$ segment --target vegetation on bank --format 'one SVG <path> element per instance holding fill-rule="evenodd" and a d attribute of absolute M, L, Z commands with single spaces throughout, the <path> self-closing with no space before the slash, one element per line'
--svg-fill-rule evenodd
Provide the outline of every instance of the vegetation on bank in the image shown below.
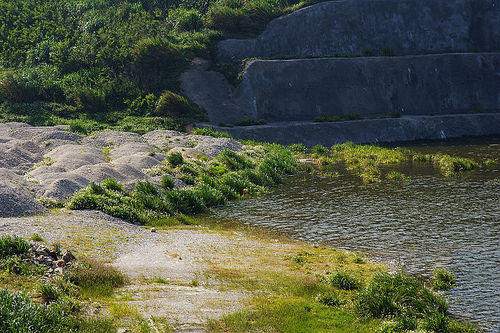
<path fill-rule="evenodd" d="M 267 22 L 273 18 L 317 1 L 313 0 L 257 0 L 237 1 L 229 0 L 213 1 L 175 0 L 171 1 L 153 0 L 80 0 L 14 1 L 0 0 L 0 121 L 19 121 L 37 125 L 69 124 L 79 132 L 85 133 L 106 128 L 143 132 L 160 128 L 183 129 L 186 124 L 205 119 L 204 113 L 179 95 L 179 75 L 187 68 L 194 57 L 213 58 L 216 41 L 231 36 L 251 36 L 262 30 Z"/>
<path fill-rule="evenodd" d="M 245 253 L 245 262 L 252 263 L 232 269 L 214 259 L 208 276 L 219 280 L 230 288 L 245 288 L 254 295 L 246 309 L 209 322 L 209 331 L 220 332 L 391 332 L 418 331 L 449 332 L 477 332 L 477 327 L 453 318 L 448 311 L 448 304 L 444 295 L 432 291 L 433 280 L 425 280 L 414 277 L 402 272 L 387 273 L 385 267 L 362 260 L 358 255 L 333 249 L 301 244 L 299 248 L 290 248 L 291 253 L 283 257 L 269 255 L 263 256 L 256 248 L 257 253 Z M 241 259 L 239 254 L 233 254 L 234 263 Z"/>
<path fill-rule="evenodd" d="M 72 266 L 62 275 L 47 275 L 47 268 L 42 265 L 35 265 L 24 260 L 29 254 L 30 245 L 22 238 L 15 236 L 2 236 L 0 240 L 0 266 L 1 270 L 0 279 L 0 332 L 114 332 L 115 328 L 111 320 L 99 318 L 88 318 L 83 309 L 91 305 L 90 296 L 94 299 L 103 299 L 110 296 L 113 289 L 124 285 L 124 276 L 116 270 L 97 261 L 82 260 Z M 58 246 L 54 246 L 54 251 L 59 251 Z"/>
<path fill-rule="evenodd" d="M 227 150 L 214 159 L 203 158 L 185 160 L 179 152 L 168 154 L 163 165 L 151 169 L 147 172 L 153 176 L 162 176 L 160 187 L 147 182 L 138 181 L 133 191 L 126 191 L 121 184 L 112 179 L 108 179 L 101 184 L 92 183 L 89 187 L 77 193 L 71 200 L 69 204 L 69 209 L 97 209 L 116 217 L 123 218 L 135 223 L 144 224 L 148 223 L 159 227 L 162 223 L 170 224 L 168 217 L 180 214 L 190 215 L 203 212 L 205 209 L 218 206 L 229 200 L 233 200 L 247 195 L 261 192 L 266 187 L 281 183 L 286 175 L 293 174 L 297 168 L 297 164 L 291 153 L 284 148 L 277 145 L 258 145 L 240 154 Z M 172 175 L 190 187 L 175 190 Z"/>
<path fill-rule="evenodd" d="M 193 215 L 223 204 L 228 201 L 263 192 L 266 188 L 281 183 L 287 175 L 291 175 L 298 171 L 313 172 L 336 177 L 343 169 L 360 177 L 365 184 L 382 182 L 384 173 L 386 180 L 411 182 L 409 177 L 395 170 L 400 166 L 410 163 L 417 165 L 430 165 L 438 169 L 444 176 L 451 177 L 481 166 L 477 161 L 441 154 L 419 154 L 408 149 L 396 148 L 386 148 L 369 145 L 357 145 L 352 143 L 338 144 L 329 148 L 317 145 L 310 149 L 298 143 L 287 147 L 276 144 L 259 143 L 251 141 L 241 141 L 245 144 L 243 152 L 237 153 L 227 150 L 212 160 L 203 155 L 193 158 L 185 159 L 180 152 L 167 153 L 165 161 L 160 165 L 145 171 L 150 176 L 162 177 L 158 186 L 147 181 L 138 181 L 132 191 L 125 190 L 122 184 L 113 179 L 108 179 L 99 184 L 93 183 L 73 196 L 67 206 L 71 209 L 96 209 L 116 217 L 125 219 L 134 223 L 147 224 L 154 226 L 169 225 L 179 222 L 175 216 Z M 217 137 L 230 137 L 227 133 L 204 129 L 195 129 L 194 134 L 209 135 Z M 176 188 L 175 183 L 180 180 L 188 187 Z M 314 163 L 297 163 L 300 159 Z"/>

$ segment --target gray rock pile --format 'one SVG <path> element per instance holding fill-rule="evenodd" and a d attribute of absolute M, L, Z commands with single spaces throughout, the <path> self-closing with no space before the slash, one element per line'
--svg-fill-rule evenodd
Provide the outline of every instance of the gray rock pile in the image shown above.
<path fill-rule="evenodd" d="M 37 266 L 44 266 L 47 270 L 47 275 L 61 274 L 65 273 L 68 268 L 77 260 L 72 253 L 68 250 L 63 250 L 59 251 L 55 249 L 51 249 L 43 244 L 39 244 L 31 242 L 29 251 L 23 256 L 23 261 L 29 264 Z"/>
<path fill-rule="evenodd" d="M 157 177 L 149 177 L 145 171 L 160 164 L 165 160 L 166 154 L 177 151 L 182 153 L 185 158 L 196 158 L 203 155 L 212 158 L 216 156 L 226 149 L 237 151 L 242 150 L 242 145 L 234 140 L 226 138 L 214 138 L 209 136 L 189 135 L 167 130 L 158 130 L 142 135 L 132 133 L 113 131 L 104 131 L 85 137 L 69 132 L 64 126 L 44 127 L 35 127 L 20 123 L 0 123 L 0 217 L 10 217 L 42 213 L 46 210 L 38 203 L 36 199 L 49 199 L 63 202 L 91 182 L 100 182 L 108 178 L 113 178 L 130 188 L 138 180 L 158 181 Z"/>

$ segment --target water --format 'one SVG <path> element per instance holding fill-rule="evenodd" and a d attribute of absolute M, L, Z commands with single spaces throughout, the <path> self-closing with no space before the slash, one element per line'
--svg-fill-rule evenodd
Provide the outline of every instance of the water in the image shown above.
<path fill-rule="evenodd" d="M 500 165 L 488 170 L 477 170 L 457 178 L 445 178 L 431 167 L 414 167 L 408 165 L 399 169 L 412 179 L 410 183 L 399 182 L 393 183 L 385 181 L 380 184 L 363 185 L 359 178 L 345 173 L 333 179 L 301 174 L 290 179 L 283 185 L 260 197 L 235 202 L 215 211 L 218 216 L 287 233 L 296 238 L 312 242 L 320 242 L 334 247 L 360 252 L 371 259 L 398 262 L 408 271 L 428 275 L 436 268 L 446 268 L 457 276 L 457 285 L 450 293 L 450 311 L 470 319 L 480 321 L 487 331 L 500 331 Z M 474 144 L 411 147 L 422 152 L 440 152 L 483 160 L 490 158 L 500 158 L 500 144 Z"/>

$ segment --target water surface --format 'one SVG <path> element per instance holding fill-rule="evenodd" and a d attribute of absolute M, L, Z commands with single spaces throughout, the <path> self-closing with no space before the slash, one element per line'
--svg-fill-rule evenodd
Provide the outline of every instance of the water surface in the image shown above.
<path fill-rule="evenodd" d="M 321 242 L 331 246 L 362 253 L 372 259 L 398 262 L 408 271 L 428 275 L 437 267 L 445 268 L 453 272 L 457 278 L 457 285 L 450 293 L 452 305 L 450 311 L 465 317 L 481 321 L 487 331 L 500 331 L 500 167 L 477 170 L 456 178 L 445 178 L 430 166 L 413 166 L 409 164 L 399 169 L 411 178 L 411 182 L 384 182 L 379 184 L 363 185 L 358 177 L 343 172 L 338 178 L 325 178 L 302 174 L 291 178 L 283 185 L 262 196 L 232 203 L 213 212 L 219 216 L 258 226 L 263 226 L 287 233 L 296 238 L 312 242 Z M 429 153 L 440 152 L 483 160 L 490 158 L 500 158 L 500 143 L 481 144 L 470 143 L 457 145 L 421 145 L 411 149 Z"/>

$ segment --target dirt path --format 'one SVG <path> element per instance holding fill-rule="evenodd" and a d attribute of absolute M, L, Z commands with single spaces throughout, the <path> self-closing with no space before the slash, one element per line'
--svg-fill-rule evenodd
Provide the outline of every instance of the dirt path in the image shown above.
<path fill-rule="evenodd" d="M 208 319 L 214 319 L 242 308 L 249 294 L 237 288 L 224 285 L 209 273 L 215 266 L 219 269 L 236 269 L 243 266 L 247 269 L 252 269 L 252 265 L 259 265 L 255 258 L 267 253 L 271 256 L 281 257 L 283 252 L 291 252 L 294 245 L 276 242 L 271 243 L 233 232 L 215 232 L 203 227 L 198 227 L 162 230 L 154 233 L 141 227 L 96 211 L 57 211 L 46 215 L 16 218 L 0 218 L 0 235 L 18 235 L 27 238 L 34 234 L 39 234 L 48 245 L 58 241 L 63 247 L 73 250 L 77 254 L 108 261 L 128 276 L 131 282 L 117 293 L 117 299 L 138 311 L 141 316 L 146 319 L 153 317 L 166 319 L 177 331 L 192 332 L 202 332 Z"/>

